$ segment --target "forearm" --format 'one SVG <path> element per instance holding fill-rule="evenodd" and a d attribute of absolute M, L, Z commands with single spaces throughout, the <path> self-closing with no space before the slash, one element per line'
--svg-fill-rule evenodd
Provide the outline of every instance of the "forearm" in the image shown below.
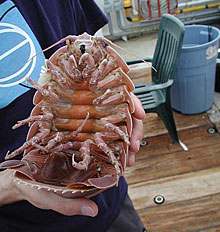
<path fill-rule="evenodd" d="M 0 172 L 0 206 L 11 203 L 17 201 L 22 200 L 21 194 L 19 192 L 15 187 L 13 183 L 12 177 L 13 175 L 13 171 L 11 170 L 7 170 Z"/>

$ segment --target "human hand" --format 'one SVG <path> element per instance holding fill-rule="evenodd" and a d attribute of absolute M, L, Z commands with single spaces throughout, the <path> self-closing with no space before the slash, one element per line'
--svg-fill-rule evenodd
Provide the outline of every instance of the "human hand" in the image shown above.
<path fill-rule="evenodd" d="M 17 184 L 19 183 L 13 181 L 13 174 L 14 170 L 8 169 L 0 173 L 0 205 L 2 205 L 22 200 L 26 200 L 36 207 L 43 209 L 50 209 L 60 213 L 68 216 L 77 215 L 96 216 L 98 212 L 98 208 L 96 204 L 91 200 L 84 198 L 67 199 L 48 191 L 42 189 L 38 190 L 37 188 L 33 188 L 27 185 L 21 184 Z"/>
<path fill-rule="evenodd" d="M 133 129 L 132 134 L 130 140 L 130 144 L 129 153 L 127 161 L 127 166 L 131 166 L 134 165 L 135 161 L 135 152 L 136 154 L 139 150 L 140 146 L 140 141 L 142 140 L 143 136 L 143 124 L 142 120 L 143 120 L 145 116 L 145 112 L 139 99 L 138 99 L 132 92 L 131 95 L 133 99 L 135 107 L 135 111 L 132 115 L 133 123 Z"/>

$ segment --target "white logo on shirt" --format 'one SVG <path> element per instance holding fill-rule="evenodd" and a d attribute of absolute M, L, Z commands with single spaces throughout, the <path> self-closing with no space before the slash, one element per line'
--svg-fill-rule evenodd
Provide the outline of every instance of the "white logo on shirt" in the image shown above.
<path fill-rule="evenodd" d="M 24 81 L 26 76 L 30 76 L 34 69 L 36 62 L 36 57 L 33 56 L 36 54 L 36 50 L 33 42 L 29 36 L 25 31 L 18 27 L 12 24 L 0 22 L 1 29 L 0 32 L 0 36 L 4 34 L 5 33 L 13 33 L 15 34 L 11 36 L 15 36 L 19 35 L 21 36 L 23 40 L 17 44 L 13 44 L 13 46 L 14 47 L 6 49 L 1 55 L 1 50 L 0 53 L 0 68 L 2 65 L 3 61 L 5 61 L 5 59 L 8 59 L 8 64 L 9 64 L 7 68 L 10 69 L 11 64 L 9 63 L 15 61 L 20 58 L 16 56 L 15 52 L 20 49 L 24 46 L 28 45 L 30 49 L 25 49 L 24 51 L 30 53 L 25 57 L 28 57 L 27 60 L 24 60 L 22 66 L 18 66 L 16 70 L 11 73 L 7 76 L 2 77 L 1 75 L 0 78 L 0 87 L 8 87 L 16 85 Z M 19 76 L 20 75 L 19 79 L 15 77 Z M 2 41 L 3 44 L 4 46 L 4 41 Z M 21 74 L 24 73 L 24 75 Z"/>

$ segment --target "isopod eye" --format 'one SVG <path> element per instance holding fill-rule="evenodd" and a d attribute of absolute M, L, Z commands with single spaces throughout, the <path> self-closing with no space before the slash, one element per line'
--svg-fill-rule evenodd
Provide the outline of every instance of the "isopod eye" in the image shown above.
<path fill-rule="evenodd" d="M 80 50 L 83 55 L 85 52 L 85 44 L 81 44 L 80 46 Z"/>

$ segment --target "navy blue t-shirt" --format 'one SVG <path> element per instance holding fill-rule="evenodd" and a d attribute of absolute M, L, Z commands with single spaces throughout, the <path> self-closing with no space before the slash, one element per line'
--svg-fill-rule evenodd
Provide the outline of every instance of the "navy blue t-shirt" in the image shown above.
<path fill-rule="evenodd" d="M 85 32 L 92 34 L 107 23 L 107 19 L 94 2 L 93 0 L 22 0 L 4 1 L 0 0 L 0 103 L 0 162 L 2 162 L 7 151 L 16 149 L 24 143 L 28 130 L 28 126 L 23 126 L 15 130 L 10 129 L 17 121 L 28 117 L 33 107 L 32 99 L 35 92 L 31 87 L 27 88 L 23 77 L 28 74 L 36 81 L 39 76 L 40 70 L 43 63 L 44 59 L 49 57 L 58 47 L 52 49 L 32 60 L 24 67 L 29 57 L 35 52 L 36 53 L 69 34 L 73 34 L 77 35 Z M 76 231 L 85 232 L 90 231 L 103 232 L 107 230 L 117 216 L 119 212 L 127 192 L 127 185 L 123 177 L 120 180 L 118 187 L 114 187 L 92 198 L 99 205 L 99 213 L 95 218 L 84 216 L 65 216 L 54 211 L 50 210 L 43 210 L 35 207 L 26 201 L 22 201 L 9 204 L 0 207 L 0 232 L 13 232 L 17 231 L 22 232 L 72 232 Z M 20 159 L 21 155 L 15 158 Z"/>

